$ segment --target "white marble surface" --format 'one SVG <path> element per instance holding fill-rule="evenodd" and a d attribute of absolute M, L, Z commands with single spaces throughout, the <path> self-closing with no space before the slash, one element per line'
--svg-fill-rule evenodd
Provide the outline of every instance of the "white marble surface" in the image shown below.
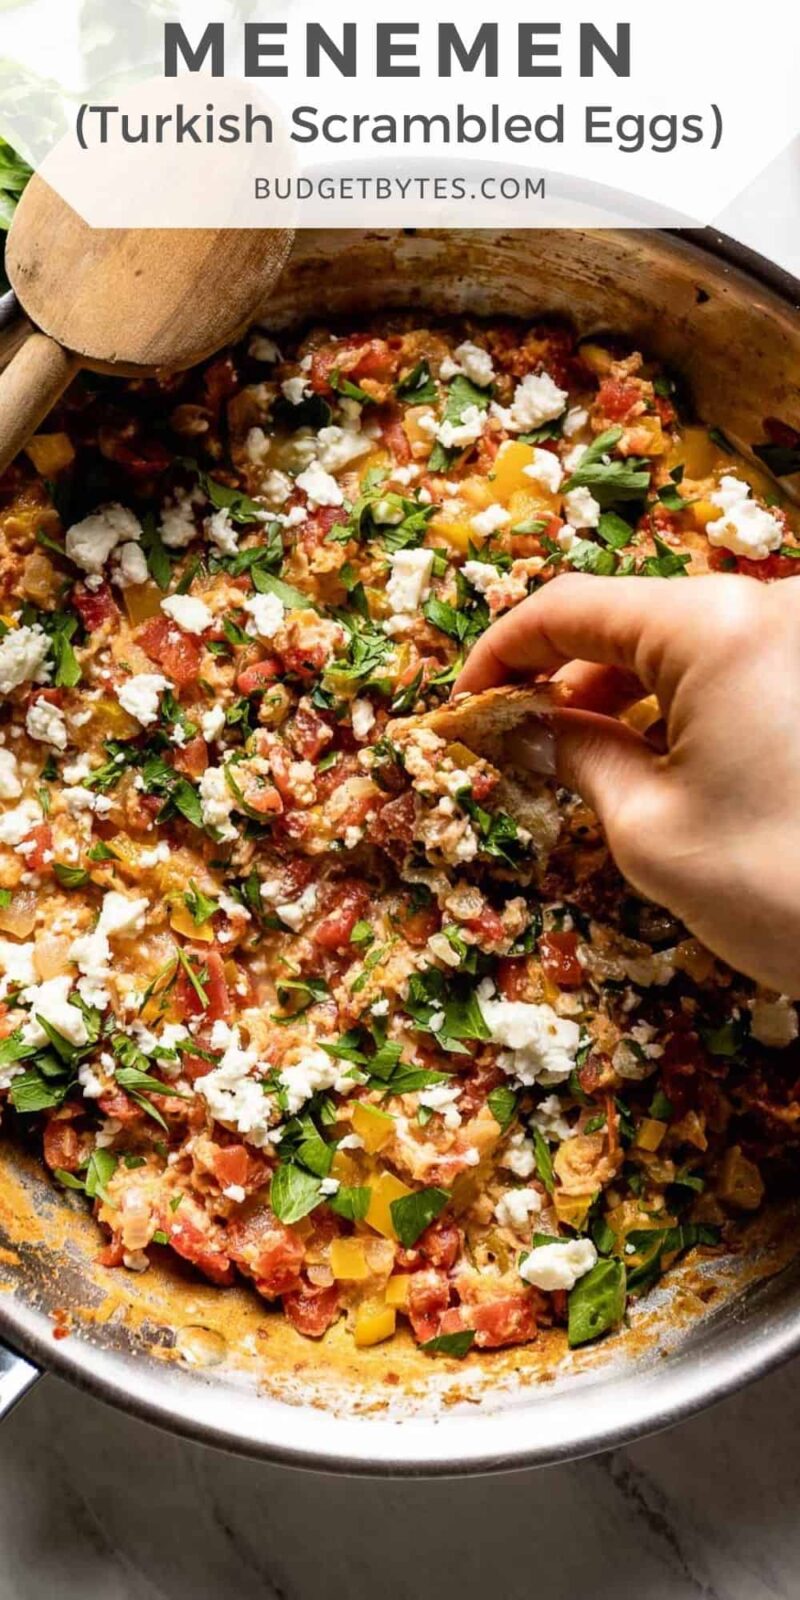
<path fill-rule="evenodd" d="M 633 1448 L 569 1466 L 502 1478 L 406 1483 L 326 1478 L 237 1460 L 181 1441 L 119 1415 L 51 1378 L 43 1381 L 0 1428 L 0 1598 L 6 1600 L 229 1600 L 493 1600 L 576 1600 L 794 1600 L 800 1591 L 800 1453 L 800 1364 L 795 1363 L 707 1414 Z"/>

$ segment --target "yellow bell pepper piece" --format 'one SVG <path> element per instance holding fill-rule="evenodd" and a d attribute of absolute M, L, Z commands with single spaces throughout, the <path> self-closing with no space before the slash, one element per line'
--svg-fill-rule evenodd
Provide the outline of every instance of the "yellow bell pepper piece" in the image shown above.
<path fill-rule="evenodd" d="M 584 1224 L 594 1197 L 593 1194 L 585 1195 L 568 1195 L 556 1191 L 554 1198 L 554 1208 L 560 1221 L 567 1225 L 577 1229 L 581 1228 Z"/>
<path fill-rule="evenodd" d="M 449 516 L 445 513 L 439 513 L 431 521 L 430 530 L 436 544 L 445 543 L 465 555 L 471 542 L 478 548 L 482 542 L 482 537 L 475 532 L 469 520 Z"/>
<path fill-rule="evenodd" d="M 686 477 L 691 480 L 702 480 L 712 475 L 715 469 L 721 462 L 729 460 L 711 438 L 706 427 L 689 426 L 682 429 L 679 443 L 674 446 L 670 452 L 667 464 L 670 470 L 679 465 L 685 468 Z"/>
<path fill-rule="evenodd" d="M 638 1148 L 651 1153 L 657 1151 L 662 1142 L 667 1129 L 667 1123 L 651 1118 L 647 1118 L 638 1126 L 633 1144 Z"/>
<path fill-rule="evenodd" d="M 349 1281 L 363 1281 L 371 1275 L 367 1260 L 364 1240 L 354 1237 L 333 1239 L 330 1250 L 330 1267 L 335 1279 Z"/>
<path fill-rule="evenodd" d="M 491 486 L 495 502 L 503 505 L 507 505 L 513 493 L 523 490 L 531 490 L 533 480 L 525 474 L 524 469 L 531 466 L 534 460 L 533 446 L 517 441 L 513 441 L 505 446 L 498 455 L 493 467 L 491 479 Z"/>
<path fill-rule="evenodd" d="M 690 508 L 690 514 L 696 526 L 701 529 L 705 529 L 709 523 L 721 519 L 723 514 L 720 508 L 709 500 L 697 500 Z"/>
<path fill-rule="evenodd" d="M 210 919 L 198 925 L 194 921 L 188 908 L 184 904 L 173 907 L 170 918 L 170 925 L 172 929 L 183 937 L 196 942 L 202 942 L 213 943 L 215 935 L 212 922 Z"/>
<path fill-rule="evenodd" d="M 388 451 L 382 448 L 377 448 L 362 458 L 359 464 L 359 485 L 363 483 L 368 474 L 374 469 L 389 469 L 392 464 L 392 458 Z"/>
<path fill-rule="evenodd" d="M 387 1306 L 394 1308 L 402 1309 L 407 1306 L 409 1296 L 410 1274 L 394 1274 L 386 1283 L 385 1298 Z"/>
<path fill-rule="evenodd" d="M 354 1132 L 361 1138 L 368 1153 L 372 1154 L 380 1150 L 392 1136 L 394 1131 L 394 1118 L 373 1106 L 363 1103 L 358 1103 L 353 1106 L 352 1123 Z"/>
<path fill-rule="evenodd" d="M 355 1346 L 362 1348 L 380 1343 L 393 1336 L 396 1329 L 396 1311 L 388 1306 L 379 1307 L 361 1306 L 357 1312 L 354 1331 Z"/>
<path fill-rule="evenodd" d="M 155 583 L 148 581 L 142 584 L 131 585 L 124 590 L 124 602 L 131 626 L 137 626 L 152 617 L 160 614 L 161 592 Z"/>
<path fill-rule="evenodd" d="M 346 1186 L 358 1186 L 362 1181 L 357 1164 L 346 1151 L 336 1151 L 333 1156 L 331 1164 L 330 1175 Z"/>
<path fill-rule="evenodd" d="M 369 1226 L 387 1238 L 397 1239 L 391 1215 L 390 1207 L 392 1202 L 410 1194 L 412 1190 L 399 1179 L 389 1172 L 383 1172 L 372 1186 L 370 1203 L 365 1220 Z"/>
<path fill-rule="evenodd" d="M 101 731 L 104 737 L 112 737 L 122 740 L 135 738 L 141 733 L 141 727 L 118 702 L 108 697 L 102 697 L 95 704 L 93 709 L 92 726 L 94 731 Z"/>
<path fill-rule="evenodd" d="M 67 467 L 74 459 L 75 451 L 67 433 L 37 434 L 30 440 L 25 449 L 37 472 L 44 477 L 50 477 Z"/>

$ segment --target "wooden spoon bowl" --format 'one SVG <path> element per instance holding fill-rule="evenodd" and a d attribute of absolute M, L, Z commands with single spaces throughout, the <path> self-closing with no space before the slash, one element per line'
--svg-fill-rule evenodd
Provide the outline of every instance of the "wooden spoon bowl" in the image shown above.
<path fill-rule="evenodd" d="M 201 361 L 241 335 L 265 302 L 291 251 L 292 230 L 93 230 L 40 178 L 34 175 L 20 201 L 7 241 L 6 270 L 17 299 L 35 327 L 0 377 L 0 473 L 14 459 L 80 368 L 128 376 L 162 370 L 181 370 Z"/>

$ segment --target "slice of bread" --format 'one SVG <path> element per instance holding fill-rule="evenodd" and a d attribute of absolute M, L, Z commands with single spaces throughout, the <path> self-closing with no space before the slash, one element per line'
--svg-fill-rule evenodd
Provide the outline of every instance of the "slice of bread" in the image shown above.
<path fill-rule="evenodd" d="M 501 773 L 501 779 L 492 796 L 489 809 L 505 811 L 531 833 L 537 850 L 545 855 L 554 847 L 561 824 L 553 793 L 553 772 L 532 770 L 525 735 L 525 726 L 540 720 L 566 702 L 566 694 L 556 685 L 545 684 L 531 687 L 499 687 L 473 695 L 463 695 L 424 715 L 391 721 L 385 730 L 390 740 L 401 745 L 413 728 L 425 727 L 449 743 L 458 742 L 485 759 Z"/>

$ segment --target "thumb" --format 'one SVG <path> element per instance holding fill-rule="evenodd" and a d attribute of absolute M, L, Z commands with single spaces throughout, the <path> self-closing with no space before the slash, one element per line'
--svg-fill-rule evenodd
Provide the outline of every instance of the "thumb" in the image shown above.
<path fill-rule="evenodd" d="M 556 739 L 556 760 L 558 781 L 577 792 L 596 813 L 611 841 L 615 835 L 615 820 L 623 805 L 652 788 L 659 772 L 659 757 L 641 736 L 615 719 L 583 710 L 564 710 L 552 714 L 551 721 Z"/>

